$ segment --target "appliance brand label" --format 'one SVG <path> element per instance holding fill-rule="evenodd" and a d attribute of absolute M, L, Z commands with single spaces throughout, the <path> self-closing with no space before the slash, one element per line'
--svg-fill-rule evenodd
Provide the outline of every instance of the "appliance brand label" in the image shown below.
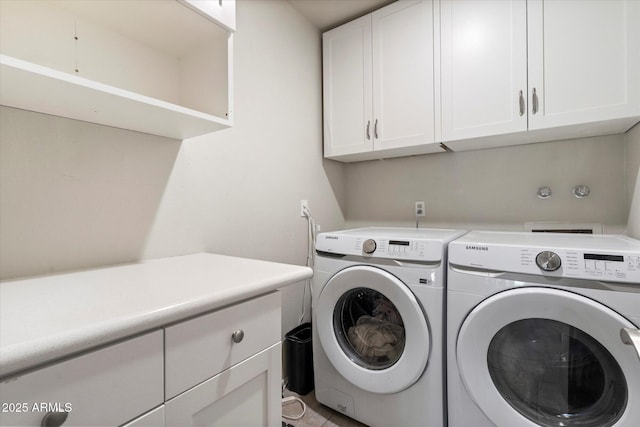
<path fill-rule="evenodd" d="M 488 251 L 490 249 L 486 246 L 472 245 L 466 245 L 466 250 L 484 251 Z"/>
<path fill-rule="evenodd" d="M 338 240 L 340 238 L 336 236 L 325 236 L 325 240 L 326 239 Z"/>

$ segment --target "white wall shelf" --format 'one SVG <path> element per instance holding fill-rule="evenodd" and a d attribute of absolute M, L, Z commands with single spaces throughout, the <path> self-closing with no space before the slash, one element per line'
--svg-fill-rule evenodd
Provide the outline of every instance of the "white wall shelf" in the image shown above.
<path fill-rule="evenodd" d="M 0 104 L 7 106 L 177 139 L 184 139 L 224 129 L 232 125 L 232 33 L 179 2 L 162 0 L 131 1 L 97 0 L 86 2 L 40 0 L 27 2 L 11 0 L 2 0 L 0 15 Z"/>

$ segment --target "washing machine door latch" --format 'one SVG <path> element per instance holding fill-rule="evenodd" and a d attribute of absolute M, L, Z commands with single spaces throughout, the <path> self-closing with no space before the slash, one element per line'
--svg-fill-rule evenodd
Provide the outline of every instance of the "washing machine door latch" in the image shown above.
<path fill-rule="evenodd" d="M 621 328 L 620 333 L 621 339 L 624 344 L 630 345 L 634 347 L 640 360 L 640 329 L 626 328 Z"/>

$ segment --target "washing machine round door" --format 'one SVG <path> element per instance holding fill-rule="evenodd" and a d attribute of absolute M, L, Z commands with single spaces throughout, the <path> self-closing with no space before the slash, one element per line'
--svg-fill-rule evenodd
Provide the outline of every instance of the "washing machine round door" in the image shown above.
<path fill-rule="evenodd" d="M 459 332 L 455 351 L 461 378 L 470 396 L 489 419 L 498 426 L 591 426 L 636 425 L 640 417 L 640 406 L 632 403 L 640 397 L 640 363 L 633 349 L 620 340 L 620 328 L 636 328 L 630 322 L 609 308 L 586 297 L 557 289 L 526 287 L 502 292 L 483 301 L 468 314 Z"/>
<path fill-rule="evenodd" d="M 429 357 L 430 343 L 429 327 L 420 305 L 411 291 L 401 280 L 384 270 L 369 266 L 353 266 L 338 272 L 323 287 L 315 308 L 316 318 L 315 323 L 321 345 L 331 363 L 342 376 L 361 389 L 377 393 L 394 393 L 405 389 L 413 384 L 424 372 Z"/>

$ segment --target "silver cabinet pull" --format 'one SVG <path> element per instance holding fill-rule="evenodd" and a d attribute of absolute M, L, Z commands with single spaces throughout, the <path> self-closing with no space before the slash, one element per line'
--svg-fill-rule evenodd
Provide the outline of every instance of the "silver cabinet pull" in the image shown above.
<path fill-rule="evenodd" d="M 370 119 L 367 123 L 366 130 L 366 136 L 367 140 L 369 140 L 371 139 L 370 134 Z"/>
<path fill-rule="evenodd" d="M 623 343 L 629 345 L 633 346 L 635 349 L 639 359 L 640 359 L 640 329 L 626 328 L 622 328 L 620 331 L 620 336 Z"/>
<path fill-rule="evenodd" d="M 525 102 L 523 94 L 523 90 L 519 91 L 519 115 L 522 116 L 524 115 L 525 111 Z"/>
<path fill-rule="evenodd" d="M 67 420 L 68 414 L 67 412 L 52 412 L 47 413 L 43 418 L 41 422 L 41 427 L 60 427 Z"/>
<path fill-rule="evenodd" d="M 532 93 L 532 113 L 535 114 L 537 113 L 539 109 L 538 100 L 538 96 L 536 90 L 536 88 L 533 88 Z"/>
<path fill-rule="evenodd" d="M 233 342 L 238 343 L 239 343 L 243 340 L 244 336 L 244 331 L 242 330 L 235 330 L 237 331 L 233 332 L 232 337 Z"/>
<path fill-rule="evenodd" d="M 377 139 L 379 138 L 378 133 L 378 121 L 376 118 L 374 126 L 374 138 Z"/>

